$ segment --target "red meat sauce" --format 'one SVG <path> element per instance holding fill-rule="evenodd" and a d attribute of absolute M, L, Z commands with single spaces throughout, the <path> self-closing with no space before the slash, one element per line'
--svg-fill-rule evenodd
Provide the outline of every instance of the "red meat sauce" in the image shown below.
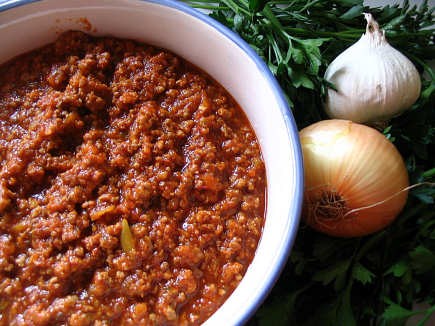
<path fill-rule="evenodd" d="M 239 283 L 253 258 L 264 224 L 266 182 L 264 165 L 256 137 L 244 114 L 229 94 L 206 74 L 170 52 L 132 41 L 112 38 L 95 38 L 80 32 L 67 32 L 50 45 L 18 57 L 0 67 L 0 325 L 173 325 L 198 324 L 206 320 L 225 300 Z M 123 219 L 128 222 L 133 248 L 125 251 L 120 240 Z"/>

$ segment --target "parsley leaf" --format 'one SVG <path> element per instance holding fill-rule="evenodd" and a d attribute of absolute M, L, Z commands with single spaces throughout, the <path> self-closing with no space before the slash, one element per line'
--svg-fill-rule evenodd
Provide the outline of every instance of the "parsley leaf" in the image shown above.
<path fill-rule="evenodd" d="M 360 282 L 364 285 L 370 283 L 372 283 L 373 279 L 376 276 L 373 273 L 361 264 L 357 263 L 354 267 L 352 274 L 354 279 Z"/>
<path fill-rule="evenodd" d="M 419 274 L 423 274 L 431 271 L 435 277 L 435 253 L 421 245 L 412 250 L 410 253 L 412 268 Z"/>
<path fill-rule="evenodd" d="M 420 313 L 419 311 L 414 311 L 406 309 L 396 304 L 392 304 L 387 307 L 382 315 L 382 318 L 386 324 L 390 324 L 395 323 L 396 325 L 400 322 L 403 322 L 402 323 L 407 320 L 407 318 Z"/>

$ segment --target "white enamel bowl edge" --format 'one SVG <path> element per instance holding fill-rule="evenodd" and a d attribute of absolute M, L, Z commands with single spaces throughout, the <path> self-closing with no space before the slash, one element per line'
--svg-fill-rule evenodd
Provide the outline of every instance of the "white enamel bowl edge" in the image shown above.
<path fill-rule="evenodd" d="M 224 304 L 206 321 L 205 325 L 228 325 L 241 324 L 249 318 L 271 289 L 286 262 L 297 231 L 302 200 L 303 184 L 302 159 L 296 126 L 278 85 L 266 66 L 246 44 L 236 35 L 210 18 L 176 1 L 108 0 L 104 1 L 90 0 L 45 0 L 39 1 L 13 0 L 0 3 L 0 63 L 22 53 L 51 42 L 62 32 L 70 29 L 87 31 L 88 27 L 83 18 L 90 21 L 92 34 L 134 39 L 171 50 L 206 71 L 228 90 L 243 108 L 254 129 L 259 140 L 266 166 L 267 180 L 267 207 L 266 220 L 262 236 L 253 261 L 240 284 Z"/>

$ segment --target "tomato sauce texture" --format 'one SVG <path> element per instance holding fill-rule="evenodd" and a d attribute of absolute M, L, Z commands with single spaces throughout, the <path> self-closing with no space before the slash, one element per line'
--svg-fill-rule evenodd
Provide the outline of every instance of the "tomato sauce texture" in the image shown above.
<path fill-rule="evenodd" d="M 208 318 L 225 300 L 239 283 L 253 258 L 264 225 L 266 180 L 264 165 L 256 137 L 244 114 L 229 94 L 208 75 L 168 51 L 128 40 L 92 37 L 80 32 L 66 32 L 50 45 L 18 57 L 0 67 L 0 325 L 168 325 L 199 324 Z M 120 238 L 124 218 L 128 223 L 132 236 L 132 250 L 123 250 Z"/>

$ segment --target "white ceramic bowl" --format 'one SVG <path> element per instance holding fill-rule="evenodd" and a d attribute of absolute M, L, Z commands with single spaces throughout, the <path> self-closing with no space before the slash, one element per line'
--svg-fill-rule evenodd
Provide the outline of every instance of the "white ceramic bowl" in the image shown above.
<path fill-rule="evenodd" d="M 266 66 L 244 41 L 225 27 L 203 14 L 176 1 L 102 0 L 12 0 L 0 2 L 0 64 L 17 55 L 54 41 L 60 32 L 72 29 L 85 31 L 97 35 L 106 35 L 137 40 L 169 49 L 206 71 L 230 92 L 244 110 L 258 137 L 265 162 L 267 177 L 267 206 L 266 219 L 262 236 L 254 258 L 239 286 L 221 307 L 206 321 L 205 325 L 229 325 L 240 324 L 247 320 L 268 294 L 286 261 L 297 232 L 303 191 L 303 167 L 297 129 L 289 109 L 278 85 Z M 83 17 L 91 23 L 91 28 L 84 22 Z"/>

